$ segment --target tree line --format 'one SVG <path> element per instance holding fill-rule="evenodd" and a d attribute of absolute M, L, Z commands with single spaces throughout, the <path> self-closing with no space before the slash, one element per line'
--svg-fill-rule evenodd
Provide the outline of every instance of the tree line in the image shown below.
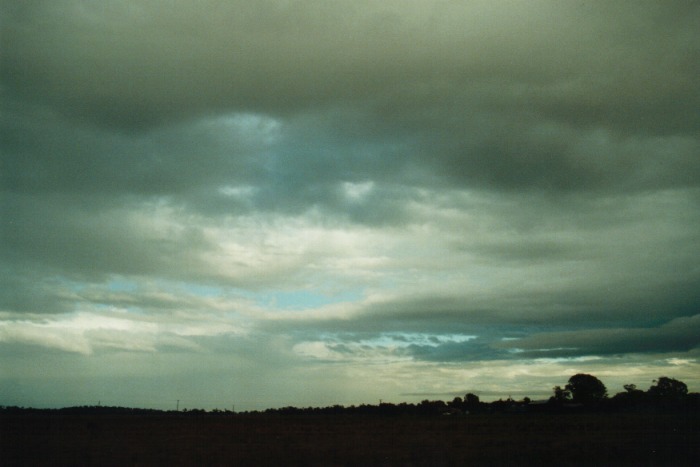
<path fill-rule="evenodd" d="M 39 409 L 11 406 L 0 406 L 0 413 L 38 413 L 143 415 L 166 414 L 186 416 L 249 414 L 290 415 L 314 414 L 321 415 L 421 415 L 425 416 L 440 415 L 456 415 L 486 413 L 603 411 L 673 411 L 688 410 L 700 412 L 700 393 L 689 393 L 686 384 L 676 379 L 663 376 L 659 378 L 644 392 L 634 384 L 624 384 L 624 391 L 610 397 L 604 383 L 592 375 L 580 373 L 572 376 L 564 386 L 555 385 L 551 398 L 541 401 L 532 401 L 528 396 L 516 401 L 510 397 L 490 402 L 482 402 L 477 394 L 469 393 L 462 397 L 458 396 L 449 401 L 427 399 L 417 403 L 393 403 L 381 402 L 377 405 L 365 404 L 347 406 L 339 405 L 320 407 L 297 407 L 291 406 L 255 411 L 238 412 L 216 409 L 209 411 L 201 409 L 165 410 L 101 406 L 84 406 L 55 409 Z"/>
<path fill-rule="evenodd" d="M 696 393 L 689 393 L 686 384 L 679 380 L 663 376 L 654 381 L 647 391 L 640 390 L 635 384 L 627 384 L 623 385 L 624 390 L 609 398 L 606 386 L 595 376 L 580 373 L 572 376 L 564 387 L 558 386 L 553 387 L 553 395 L 548 402 L 557 405 L 576 404 L 588 407 L 613 408 L 658 407 L 669 409 L 674 407 L 681 408 L 685 406 L 697 405 L 700 394 Z"/>

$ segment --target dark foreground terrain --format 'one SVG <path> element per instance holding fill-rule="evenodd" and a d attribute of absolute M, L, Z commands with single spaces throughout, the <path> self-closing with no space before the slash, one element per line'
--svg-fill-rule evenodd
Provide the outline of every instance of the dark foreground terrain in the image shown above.
<path fill-rule="evenodd" d="M 178 414 L 136 415 L 4 414 L 0 416 L 0 465 L 115 465 L 407 465 L 694 465 L 700 465 L 700 420 L 693 414 L 581 414 L 488 414 L 436 417 L 317 415 L 292 416 L 258 415 L 183 416 Z"/>

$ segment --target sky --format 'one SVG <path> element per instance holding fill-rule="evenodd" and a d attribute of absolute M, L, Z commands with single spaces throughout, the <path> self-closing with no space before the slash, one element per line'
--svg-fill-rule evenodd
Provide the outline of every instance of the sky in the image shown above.
<path fill-rule="evenodd" d="M 630 382 L 645 390 L 660 376 L 675 377 L 700 390 L 700 2 L 678 0 L 502 0 L 202 1 L 176 0 L 0 0 L 0 405 L 47 407 L 102 404 L 165 409 L 189 408 L 253 410 L 271 407 L 446 400 L 472 392 L 487 400 L 509 397 L 543 399 L 575 373 L 594 374 L 615 394 Z"/>

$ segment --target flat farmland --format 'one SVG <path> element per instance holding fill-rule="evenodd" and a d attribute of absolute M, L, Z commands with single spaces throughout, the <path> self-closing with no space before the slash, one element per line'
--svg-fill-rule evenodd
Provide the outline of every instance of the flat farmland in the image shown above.
<path fill-rule="evenodd" d="M 7 414 L 0 416 L 0 465 L 98 465 L 102 466 L 155 465 L 463 465 L 700 465 L 700 420 L 693 414 L 486 414 L 464 416 L 417 417 L 409 416 L 311 415 L 282 416 L 278 415 L 70 415 L 58 414 Z"/>

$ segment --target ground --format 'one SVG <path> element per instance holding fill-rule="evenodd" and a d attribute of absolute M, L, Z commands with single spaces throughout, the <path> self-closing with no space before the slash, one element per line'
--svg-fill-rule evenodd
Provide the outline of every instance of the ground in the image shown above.
<path fill-rule="evenodd" d="M 484 414 L 464 416 L 414 417 L 410 416 L 310 415 L 290 416 L 268 415 L 115 415 L 7 414 L 0 416 L 0 458 L 4 466 L 21 465 L 198 465 L 466 465 L 700 465 L 700 420 L 693 414 Z"/>

